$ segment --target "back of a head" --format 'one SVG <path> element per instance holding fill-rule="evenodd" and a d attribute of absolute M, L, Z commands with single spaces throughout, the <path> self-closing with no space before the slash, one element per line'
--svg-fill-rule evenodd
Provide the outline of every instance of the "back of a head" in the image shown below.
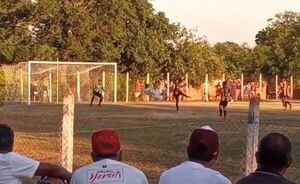
<path fill-rule="evenodd" d="M 227 81 L 223 81 L 222 85 L 224 86 L 222 87 L 226 87 L 227 85 Z"/>
<path fill-rule="evenodd" d="M 7 125 L 3 124 L 0 124 L 0 152 L 2 152 L 11 151 L 8 149 L 12 149 L 12 146 L 14 142 L 14 133 L 12 129 L 12 128 Z"/>
<path fill-rule="evenodd" d="M 188 156 L 190 160 L 196 160 L 200 161 L 209 162 L 215 158 L 217 157 L 219 150 L 219 142 L 217 133 L 212 129 L 208 126 L 204 126 L 204 127 L 197 129 L 195 129 L 191 135 L 189 143 L 187 153 L 188 151 Z"/>
<path fill-rule="evenodd" d="M 271 133 L 261 139 L 259 148 L 258 152 L 259 158 L 259 163 L 260 167 L 265 168 L 271 169 L 279 171 L 285 168 L 287 165 L 291 157 L 291 153 L 292 147 L 290 140 L 285 135 L 278 133 Z"/>
<path fill-rule="evenodd" d="M 117 157 L 121 149 L 120 139 L 118 134 L 115 130 L 111 129 L 101 129 L 93 134 L 91 138 L 92 146 L 92 150 L 94 154 L 94 156 L 100 159 L 101 158 L 112 158 Z"/>

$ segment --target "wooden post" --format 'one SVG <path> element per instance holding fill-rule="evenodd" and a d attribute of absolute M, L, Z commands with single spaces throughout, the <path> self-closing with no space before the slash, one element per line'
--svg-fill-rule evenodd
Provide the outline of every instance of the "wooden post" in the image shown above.
<path fill-rule="evenodd" d="M 77 96 L 78 102 L 81 102 L 81 97 L 80 82 L 80 73 L 81 72 L 77 71 Z"/>
<path fill-rule="evenodd" d="M 294 89 L 293 75 L 292 77 L 291 75 L 290 80 L 290 85 L 291 89 L 290 94 L 292 99 L 293 99 Z"/>
<path fill-rule="evenodd" d="M 23 69 L 21 69 L 20 76 L 20 83 L 21 87 L 20 85 L 21 89 L 21 103 L 23 101 L 24 93 L 24 89 L 23 76 Z"/>
<path fill-rule="evenodd" d="M 170 99 L 170 74 L 168 71 L 167 76 L 167 95 L 169 101 Z"/>
<path fill-rule="evenodd" d="M 63 103 L 63 113 L 62 132 L 62 159 L 61 166 L 65 168 L 71 172 L 72 172 L 73 166 L 73 144 L 74 124 L 74 99 L 75 101 L 74 95 L 71 90 L 70 88 L 64 96 Z"/>
<path fill-rule="evenodd" d="M 58 63 L 59 61 L 57 57 L 57 61 L 56 76 L 56 102 L 58 105 L 59 99 L 58 100 L 59 96 L 59 71 L 58 73 L 59 70 L 58 68 L 59 64 Z"/>
<path fill-rule="evenodd" d="M 52 103 L 52 72 L 49 72 L 49 102 Z"/>
<path fill-rule="evenodd" d="M 241 99 L 243 102 L 244 98 L 244 74 L 242 74 L 241 77 Z"/>
<path fill-rule="evenodd" d="M 275 90 L 276 100 L 278 100 L 279 95 L 278 94 L 279 90 L 278 92 L 278 75 L 276 75 L 275 82 Z"/>
<path fill-rule="evenodd" d="M 262 95 L 262 90 L 263 92 L 262 87 L 262 74 L 260 74 L 259 77 L 259 93 L 261 97 Z"/>
<path fill-rule="evenodd" d="M 189 83 L 188 74 L 185 75 L 185 79 L 186 87 L 185 85 L 186 91 L 186 95 L 189 95 Z"/>
<path fill-rule="evenodd" d="M 260 98 L 254 94 L 249 103 L 248 120 L 247 139 L 246 158 L 246 168 L 245 175 L 247 175 L 253 172 L 254 172 L 257 167 L 257 165 L 255 155 L 257 151 L 258 146 L 259 126 L 259 112 Z"/>
<path fill-rule="evenodd" d="M 105 83 L 106 79 L 104 78 L 106 78 L 106 74 L 104 70 L 102 73 L 102 85 L 105 90 Z M 102 91 L 103 101 L 105 100 L 105 91 Z"/>
<path fill-rule="evenodd" d="M 127 72 L 126 75 L 126 103 L 128 103 L 129 99 L 128 100 L 129 96 L 129 72 Z"/>
<path fill-rule="evenodd" d="M 205 81 L 205 101 L 208 102 L 209 101 L 208 90 L 208 74 L 206 74 Z"/>
<path fill-rule="evenodd" d="M 150 85 L 150 75 L 151 74 L 147 73 L 146 82 L 146 84 Z M 146 101 L 149 102 L 150 100 L 149 96 L 147 94 L 146 99 Z"/>
<path fill-rule="evenodd" d="M 222 75 L 222 80 L 225 81 L 226 77 L 225 79 L 225 74 Z"/>

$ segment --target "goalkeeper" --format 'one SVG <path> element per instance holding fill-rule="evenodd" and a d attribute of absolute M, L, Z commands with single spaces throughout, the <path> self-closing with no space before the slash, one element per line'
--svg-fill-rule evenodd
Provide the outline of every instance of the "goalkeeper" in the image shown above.
<path fill-rule="evenodd" d="M 105 91 L 102 84 L 101 80 L 98 80 L 98 84 L 95 85 L 92 92 L 93 95 L 91 101 L 90 106 L 94 105 L 93 104 L 93 102 L 96 95 L 99 99 L 98 107 L 99 106 L 100 107 L 103 100 L 103 97 L 102 92 L 104 92 Z"/>

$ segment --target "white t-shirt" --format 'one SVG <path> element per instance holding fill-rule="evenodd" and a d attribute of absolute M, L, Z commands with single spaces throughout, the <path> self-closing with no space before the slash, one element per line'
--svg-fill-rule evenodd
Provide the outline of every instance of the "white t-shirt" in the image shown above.
<path fill-rule="evenodd" d="M 148 181 L 146 177 L 143 172 L 138 169 L 124 163 L 117 161 L 109 159 L 105 159 L 97 162 L 92 163 L 79 169 L 74 172 L 71 180 L 71 184 L 148 184 Z"/>
<path fill-rule="evenodd" d="M 22 178 L 32 178 L 34 175 L 40 163 L 39 162 L 26 157 L 14 152 L 8 152 L 10 153 L 0 154 L 0 184 L 21 184 L 22 182 Z"/>
<path fill-rule="evenodd" d="M 199 163 L 189 161 L 185 161 L 185 162 L 162 173 L 160 177 L 159 184 L 231 184 L 231 182 L 225 177 L 218 172 L 214 170 L 205 167 Z"/>

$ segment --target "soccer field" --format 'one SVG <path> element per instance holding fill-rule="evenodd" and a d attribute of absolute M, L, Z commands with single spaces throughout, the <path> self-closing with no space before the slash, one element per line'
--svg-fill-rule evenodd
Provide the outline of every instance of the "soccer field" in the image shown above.
<path fill-rule="evenodd" d="M 160 173 L 167 168 L 175 165 L 187 158 L 185 152 L 190 133 L 194 129 L 203 125 L 209 124 L 219 133 L 221 150 L 220 156 L 214 167 L 234 182 L 238 179 L 243 176 L 245 165 L 245 152 L 246 140 L 248 103 L 244 102 L 235 102 L 229 104 L 228 113 L 228 119 L 226 122 L 218 120 L 218 105 L 216 102 L 206 103 L 192 102 L 190 103 L 181 103 L 181 111 L 176 113 L 174 103 L 124 104 L 113 105 L 109 104 L 105 104 L 100 109 L 96 106 L 82 105 L 75 105 L 75 128 L 74 151 L 74 169 L 91 162 L 90 155 L 91 148 L 90 143 L 90 137 L 93 131 L 102 128 L 116 128 L 120 133 L 121 139 L 123 146 L 123 159 L 124 161 L 137 167 L 144 171 L 152 184 L 157 183 Z M 59 132 L 61 131 L 62 105 L 48 105 L 34 104 L 30 106 L 18 104 L 7 104 L 0 108 L 0 122 L 9 124 L 13 127 L 16 133 L 16 137 L 15 150 L 34 158 L 59 163 L 61 159 L 61 145 Z M 277 102 L 262 102 L 260 116 L 260 135 L 275 131 L 283 133 L 289 136 L 293 144 L 293 151 L 294 163 L 286 176 L 291 179 L 300 184 L 300 123 L 299 119 L 300 115 L 300 104 L 294 104 L 292 111 L 288 111 L 282 110 L 282 105 Z"/>

